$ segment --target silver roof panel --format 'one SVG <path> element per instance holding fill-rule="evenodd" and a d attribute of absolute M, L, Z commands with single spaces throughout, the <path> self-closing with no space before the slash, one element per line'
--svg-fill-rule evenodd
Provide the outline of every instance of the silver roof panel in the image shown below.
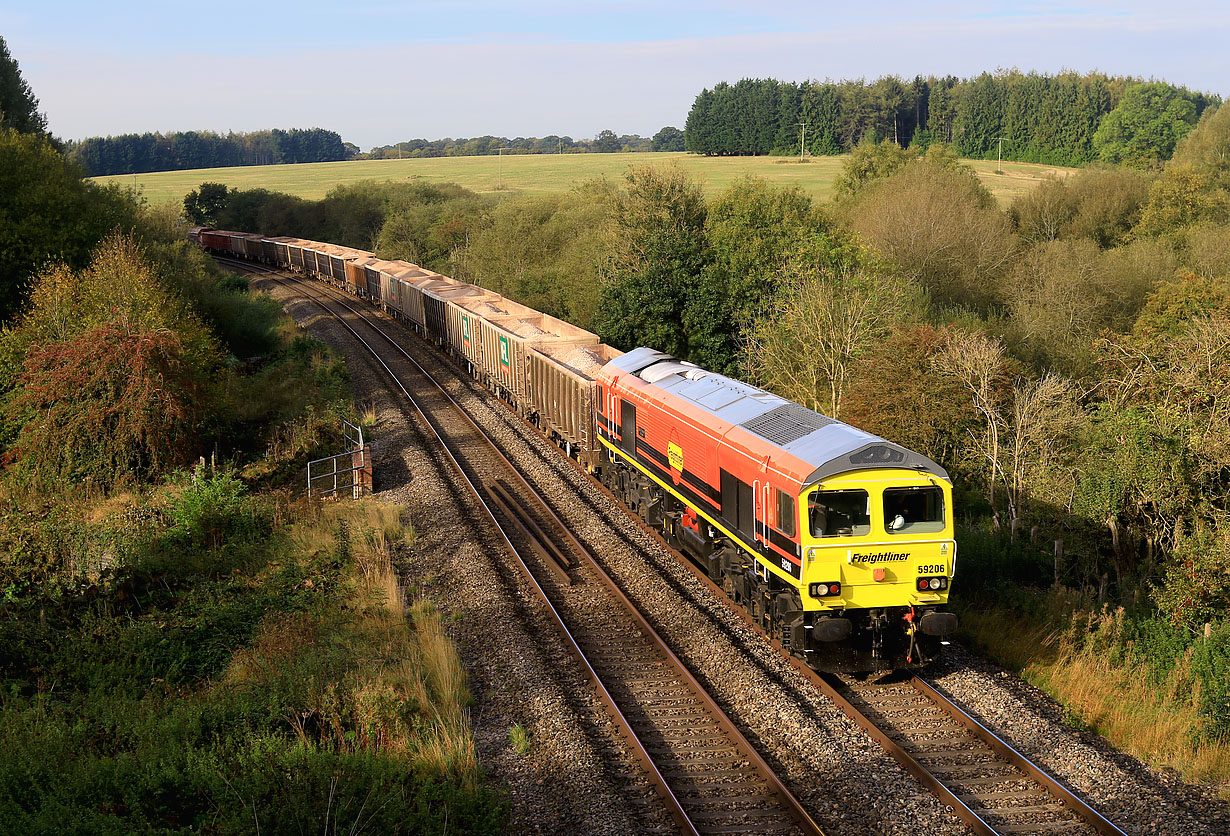
<path fill-rule="evenodd" d="M 940 465 L 925 456 L 792 402 L 750 384 L 708 371 L 649 348 L 639 348 L 610 362 L 613 367 L 635 375 L 647 383 L 688 401 L 717 418 L 735 426 L 726 435 L 742 431 L 756 436 L 814 466 L 808 484 L 851 470 L 875 467 L 921 470 L 948 479 L 948 474 Z"/>

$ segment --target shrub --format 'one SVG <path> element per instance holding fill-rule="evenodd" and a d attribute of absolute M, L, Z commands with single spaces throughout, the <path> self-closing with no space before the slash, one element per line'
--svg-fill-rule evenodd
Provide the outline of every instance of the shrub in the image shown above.
<path fill-rule="evenodd" d="M 272 533 L 272 524 L 267 503 L 260 498 L 249 496 L 243 483 L 228 473 L 222 472 L 207 476 L 204 467 L 198 467 L 190 476 L 182 479 L 186 484 L 172 495 L 166 514 L 169 525 L 156 542 L 157 555 L 150 560 L 168 568 L 193 566 L 213 572 L 230 571 L 239 559 L 253 560 L 265 553 Z M 209 558 L 208 564 L 195 565 L 193 558 Z"/>
<path fill-rule="evenodd" d="M 1160 586 L 1154 590 L 1154 597 L 1159 606 L 1175 623 L 1198 629 L 1204 624 L 1223 618 L 1230 609 L 1230 521 L 1224 519 L 1220 524 L 1212 527 L 1201 525 L 1189 534 L 1178 534 Z"/>
<path fill-rule="evenodd" d="M 64 343 L 41 346 L 29 352 L 15 392 L 4 408 L 5 417 L 21 426 L 12 452 L 22 469 L 40 482 L 52 485 L 92 478 L 100 485 L 110 485 L 126 477 L 147 478 L 187 462 L 198 449 L 200 428 L 210 405 L 208 386 L 201 368 L 191 362 L 178 335 L 168 330 L 133 331 L 120 319 L 91 329 Z"/>

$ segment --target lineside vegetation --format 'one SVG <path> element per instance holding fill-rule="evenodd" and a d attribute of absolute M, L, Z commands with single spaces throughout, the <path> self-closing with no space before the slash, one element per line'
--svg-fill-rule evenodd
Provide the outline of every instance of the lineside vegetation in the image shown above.
<path fill-rule="evenodd" d="M 0 334 L 0 833 L 383 833 L 502 832 L 507 817 L 505 796 L 478 769 L 467 713 L 470 700 L 459 658 L 432 603 L 399 586 L 395 569 L 414 537 L 396 509 L 376 502 L 323 506 L 298 495 L 306 460 L 340 449 L 339 418 L 361 419 L 349 398 L 345 368 L 324 345 L 304 335 L 271 299 L 249 292 L 245 279 L 223 275 L 187 240 L 178 209 L 149 209 L 124 189 L 90 187 L 44 136 L 0 128 L 3 177 L 13 188 L 0 190 L 0 216 L 15 218 L 22 246 L 0 258 L 0 288 L 9 312 Z"/>

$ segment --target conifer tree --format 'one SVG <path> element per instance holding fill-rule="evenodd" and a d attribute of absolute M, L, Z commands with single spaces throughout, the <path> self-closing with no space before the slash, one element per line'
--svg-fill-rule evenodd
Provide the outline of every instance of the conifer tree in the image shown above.
<path fill-rule="evenodd" d="M 11 55 L 4 38 L 0 35 L 0 128 L 10 128 L 22 133 L 46 134 L 46 119 L 38 110 L 38 101 L 22 74 L 16 61 Z"/>

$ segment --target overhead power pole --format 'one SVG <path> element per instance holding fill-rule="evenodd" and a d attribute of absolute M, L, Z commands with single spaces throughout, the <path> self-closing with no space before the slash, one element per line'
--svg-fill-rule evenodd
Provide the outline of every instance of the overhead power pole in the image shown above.
<path fill-rule="evenodd" d="M 803 162 L 804 158 L 805 146 L 806 122 L 795 123 L 801 126 L 802 130 L 801 132 L 800 149 L 800 162 Z"/>
<path fill-rule="evenodd" d="M 498 183 L 497 190 L 502 190 L 502 156 L 504 151 L 509 149 L 506 147 L 502 147 L 497 150 L 498 160 Z"/>

